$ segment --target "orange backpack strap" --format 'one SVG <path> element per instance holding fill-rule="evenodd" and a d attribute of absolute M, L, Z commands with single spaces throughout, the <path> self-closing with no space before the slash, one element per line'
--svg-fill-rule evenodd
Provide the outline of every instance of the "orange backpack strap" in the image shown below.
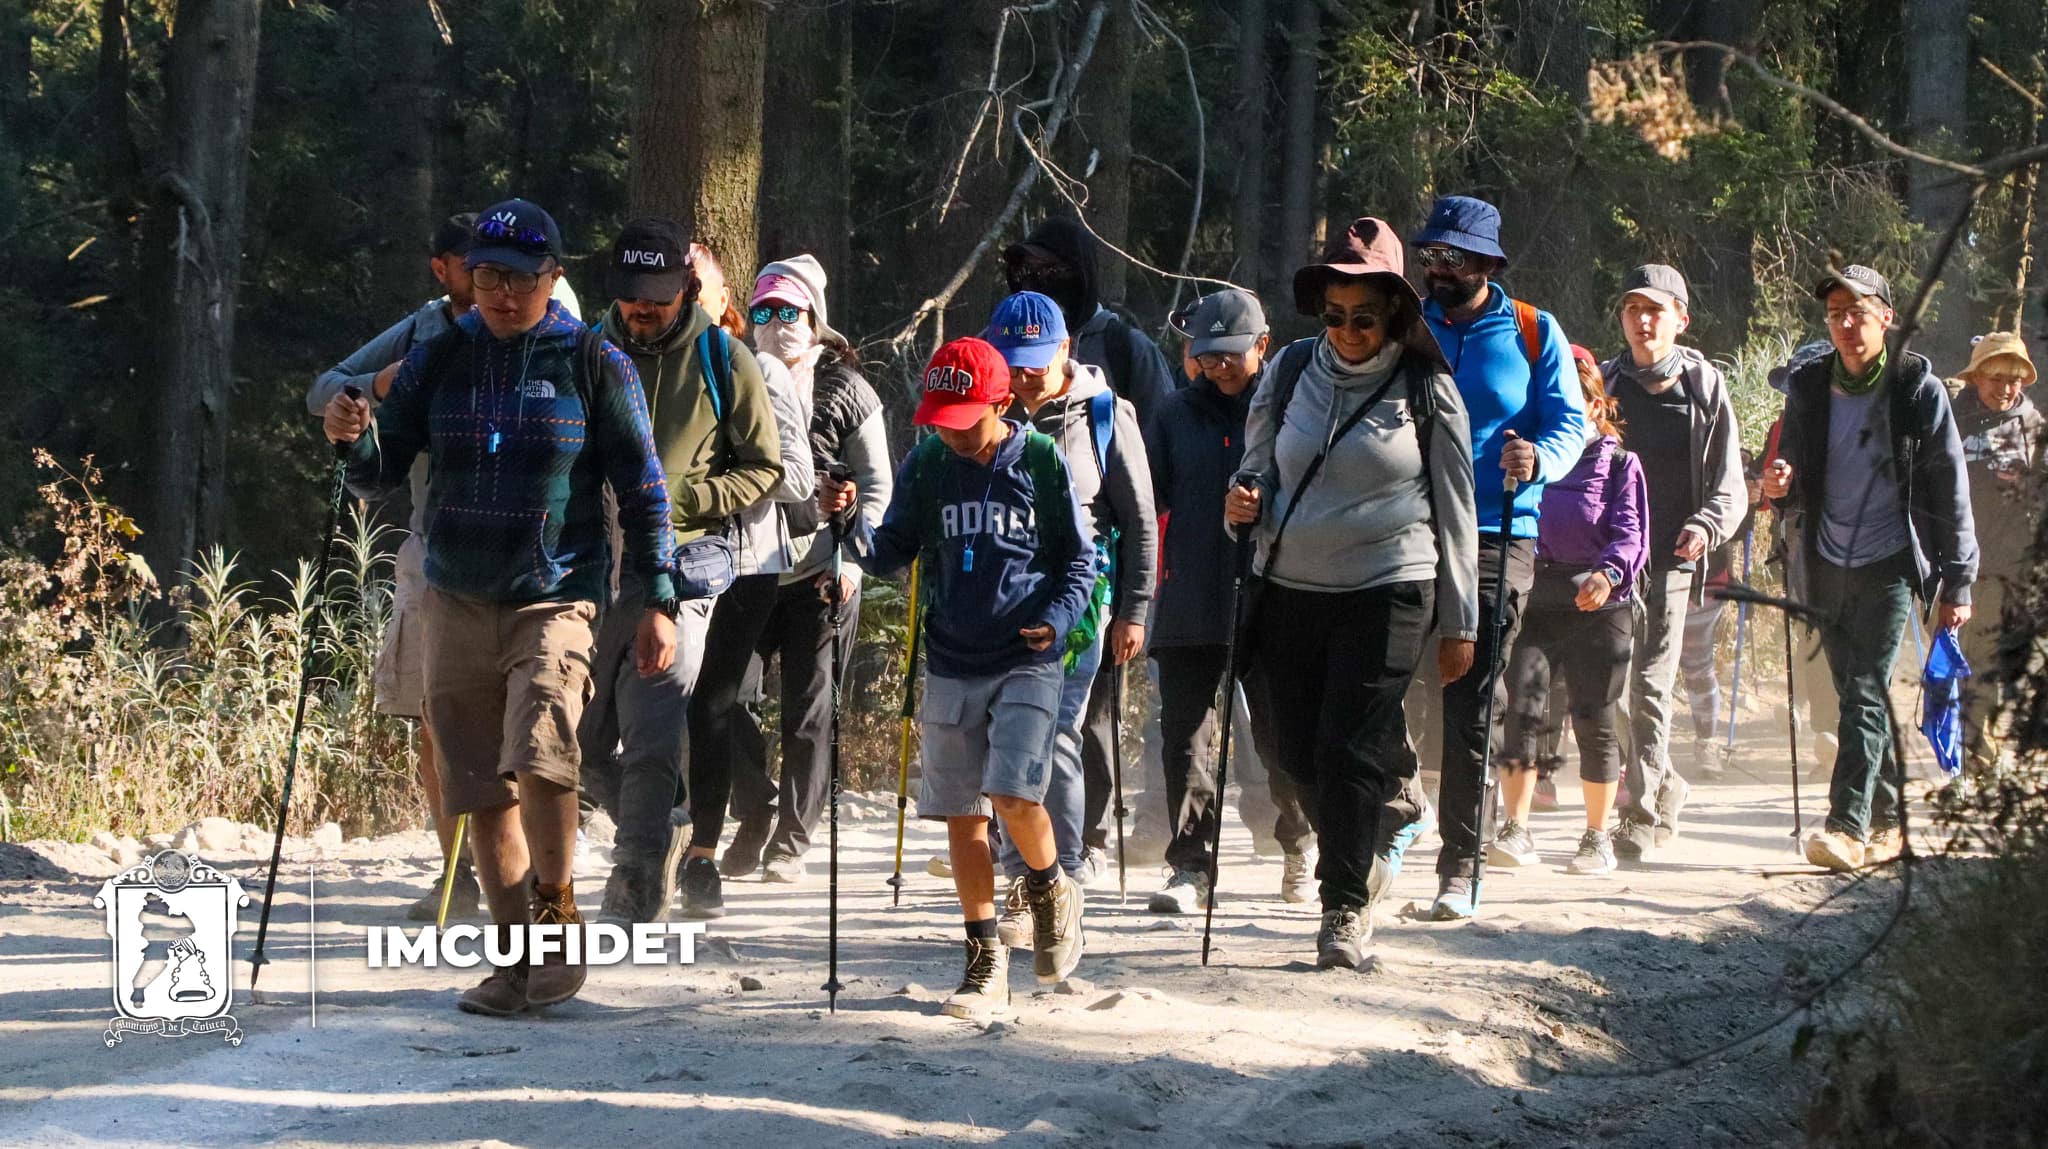
<path fill-rule="evenodd" d="M 1541 357 L 1542 341 L 1538 311 L 1532 304 L 1519 300 L 1511 300 L 1516 323 L 1521 339 L 1525 356 L 1530 365 L 1534 366 Z"/>

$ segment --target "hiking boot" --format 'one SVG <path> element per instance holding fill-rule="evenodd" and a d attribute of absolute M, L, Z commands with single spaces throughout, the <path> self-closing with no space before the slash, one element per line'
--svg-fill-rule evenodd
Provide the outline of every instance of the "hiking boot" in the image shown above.
<path fill-rule="evenodd" d="M 765 823 L 742 823 L 719 861 L 719 872 L 726 878 L 738 879 L 752 874 L 760 867 L 763 849 L 770 834 L 770 826 Z"/>
<path fill-rule="evenodd" d="M 479 984 L 462 993 L 457 1002 L 458 1009 L 464 1012 L 493 1017 L 507 1017 L 525 1012 L 528 1008 L 529 966 L 523 951 L 519 961 L 509 966 L 497 967 Z M 489 928 L 500 932 L 501 947 L 509 949 L 509 932 L 513 927 L 494 925 Z"/>
<path fill-rule="evenodd" d="M 450 920 L 476 917 L 480 914 L 481 896 L 480 889 L 471 863 L 465 858 L 457 867 L 454 877 L 453 888 L 448 900 L 448 916 Z M 439 919 L 445 877 L 436 879 L 430 890 L 409 906 L 406 914 L 407 920 L 430 922 Z"/>
<path fill-rule="evenodd" d="M 1027 877 L 1024 892 L 1033 920 L 1034 973 L 1041 984 L 1055 984 L 1070 975 L 1078 965 L 1084 950 L 1082 923 L 1083 890 L 1062 872 L 1052 884 L 1041 890 L 1033 889 Z"/>
<path fill-rule="evenodd" d="M 1859 868 L 1865 860 L 1865 849 L 1863 844 L 1845 834 L 1830 829 L 1810 835 L 1806 841 L 1804 853 L 1808 862 L 1835 872 L 1848 872 Z"/>
<path fill-rule="evenodd" d="M 1372 924 L 1367 909 L 1360 907 L 1343 907 L 1323 911 L 1317 941 L 1316 969 L 1342 968 L 1356 970 L 1366 962 L 1365 948 L 1372 935 Z"/>
<path fill-rule="evenodd" d="M 935 856 L 928 859 L 926 866 L 926 872 L 932 876 L 949 879 L 953 877 L 953 871 L 948 859 L 942 856 Z"/>
<path fill-rule="evenodd" d="M 1147 909 L 1154 914 L 1178 915 L 1204 909 L 1208 904 L 1208 881 L 1206 872 L 1176 868 L 1161 889 L 1150 896 Z"/>
<path fill-rule="evenodd" d="M 1674 771 L 1667 775 L 1656 796 L 1655 806 L 1658 822 L 1654 835 L 1656 846 L 1663 846 L 1680 834 L 1680 815 L 1689 797 L 1691 786 L 1685 779 Z"/>
<path fill-rule="evenodd" d="M 1561 806 L 1554 778 L 1547 774 L 1539 777 L 1534 789 L 1532 804 L 1532 812 L 1557 812 Z"/>
<path fill-rule="evenodd" d="M 662 921 L 666 919 L 675 900 L 684 860 L 691 835 L 691 824 L 680 808 L 670 810 L 670 828 L 669 839 L 659 873 L 660 879 L 658 917 L 651 920 Z"/>
<path fill-rule="evenodd" d="M 1710 735 L 1694 740 L 1693 763 L 1696 775 L 1711 782 L 1721 777 L 1725 771 L 1728 758 L 1728 749 L 1724 743 Z"/>
<path fill-rule="evenodd" d="M 1903 844 L 1902 832 L 1897 825 L 1872 828 L 1869 841 L 1864 846 L 1864 865 L 1893 859 L 1901 852 Z"/>
<path fill-rule="evenodd" d="M 999 941 L 971 938 L 966 940 L 966 967 L 960 986 L 941 1004 L 944 1015 L 971 1021 L 984 1021 L 1009 1011 L 1010 991 L 1008 979 L 1008 948 Z"/>
<path fill-rule="evenodd" d="M 1476 914 L 1477 907 L 1474 897 L 1472 880 L 1468 877 L 1445 877 L 1440 880 L 1439 890 L 1431 909 L 1431 919 L 1440 922 L 1472 919 Z"/>
<path fill-rule="evenodd" d="M 1589 827 L 1581 836 L 1576 853 L 1566 867 L 1569 873 L 1580 875 L 1599 875 L 1614 871 L 1617 866 L 1616 854 L 1607 832 L 1602 829 Z"/>
<path fill-rule="evenodd" d="M 709 857 L 700 856 L 687 859 L 680 882 L 682 903 L 681 910 L 682 916 L 691 919 L 713 919 L 723 917 L 726 911 L 722 896 L 722 881 L 719 868 Z"/>
<path fill-rule="evenodd" d="M 667 904 L 661 900 L 663 883 L 660 877 L 645 867 L 625 860 L 615 865 L 608 879 L 599 913 L 601 919 L 623 924 L 659 922 L 667 918 Z"/>
<path fill-rule="evenodd" d="M 1517 868 L 1538 864 L 1540 858 L 1530 833 L 1518 820 L 1509 819 L 1500 829 L 1488 847 L 1488 864 L 1503 868 Z"/>
<path fill-rule="evenodd" d="M 587 964 L 582 960 L 571 962 L 563 955 L 556 953 L 537 965 L 529 962 L 526 980 L 526 1000 L 529 1007 L 552 1005 L 573 997 L 582 988 L 587 976 Z M 567 883 L 550 891 L 534 880 L 529 882 L 530 913 L 534 924 L 581 928 L 583 921 L 573 899 L 573 883 Z M 578 947 L 580 960 L 583 947 Z"/>
<path fill-rule="evenodd" d="M 1619 859 L 1634 862 L 1647 862 L 1654 856 L 1658 844 L 1656 830 L 1648 821 L 1628 815 L 1624 815 L 1611 839 L 1612 848 Z"/>
<path fill-rule="evenodd" d="M 1082 889 L 1091 888 L 1103 882 L 1110 874 L 1112 868 L 1105 851 L 1088 846 L 1084 851 L 1080 863 L 1072 877 L 1075 884 Z"/>
<path fill-rule="evenodd" d="M 1034 945 L 1035 927 L 1032 910 L 1026 895 L 1026 877 L 1021 875 L 1010 880 L 1002 913 L 998 920 L 998 938 L 1006 948 L 1029 949 Z"/>
<path fill-rule="evenodd" d="M 801 858 L 795 855 L 783 853 L 775 853 L 768 856 L 763 871 L 763 880 L 768 883 L 781 884 L 796 884 L 802 881 L 806 875 L 806 868 Z"/>
<path fill-rule="evenodd" d="M 1284 854 L 1281 893 L 1282 901 L 1293 904 L 1301 904 L 1312 900 L 1316 891 L 1315 871 L 1318 859 L 1318 851 L 1314 846 L 1300 853 Z"/>

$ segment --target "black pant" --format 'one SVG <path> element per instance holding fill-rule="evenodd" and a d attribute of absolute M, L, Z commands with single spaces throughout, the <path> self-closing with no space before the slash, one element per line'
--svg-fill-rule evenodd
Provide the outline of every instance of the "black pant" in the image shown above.
<path fill-rule="evenodd" d="M 732 802 L 739 823 L 772 830 L 765 849 L 768 855 L 799 857 L 807 850 L 826 801 L 830 782 L 830 730 L 833 675 L 831 609 L 812 579 L 778 587 L 768 623 L 753 646 L 739 704 L 733 715 L 735 759 Z M 779 655 L 781 767 L 779 784 L 770 773 L 767 742 L 757 709 L 763 697 L 765 662 L 770 655 Z M 860 594 L 857 586 L 844 605 L 841 626 L 843 659 L 837 669 L 843 679 L 858 625 Z"/>
<path fill-rule="evenodd" d="M 707 634 L 705 651 L 688 718 L 689 755 L 688 780 L 692 825 L 691 846 L 702 848 L 716 848 L 733 790 L 737 740 L 742 736 L 735 723 L 753 652 L 774 611 L 778 576 L 773 573 L 740 577 L 715 601 Z"/>
<path fill-rule="evenodd" d="M 1154 649 L 1150 655 L 1158 670 L 1162 763 L 1172 836 L 1166 850 L 1166 860 L 1173 868 L 1206 871 L 1222 807 L 1216 796 L 1216 758 L 1213 749 L 1227 648 L 1219 645 Z M 1312 831 L 1290 778 L 1262 755 L 1277 816 L 1273 831 L 1285 851 L 1300 852 Z M 1253 743 L 1270 751 L 1271 733 L 1261 728 Z M 1242 761 L 1246 747 L 1233 736 L 1233 764 Z M 1252 711 L 1252 723 L 1263 728 L 1261 711 Z M 1241 814 L 1249 814 L 1250 802 L 1241 797 Z M 1240 782 L 1242 793 L 1249 793 L 1254 785 Z"/>
<path fill-rule="evenodd" d="M 1115 741 L 1114 709 L 1121 702 L 1116 696 L 1114 666 L 1105 633 L 1102 657 L 1082 720 L 1081 741 L 1084 786 L 1083 843 L 1089 849 L 1106 850 L 1108 846 L 1110 799 L 1114 790 L 1114 755 L 1120 750 Z"/>
<path fill-rule="evenodd" d="M 1626 605 L 1583 613 L 1568 599 L 1552 602 L 1540 589 L 1533 598 L 1524 625 L 1511 653 L 1508 675 L 1510 705 L 1502 765 L 1535 768 L 1545 755 L 1554 687 L 1568 688 L 1569 712 L 1578 745 L 1581 778 L 1588 783 L 1611 783 L 1620 780 L 1622 767 L 1619 700 L 1628 680 L 1632 647 L 1631 613 Z"/>
<path fill-rule="evenodd" d="M 1253 625 L 1256 637 L 1253 706 L 1267 708 L 1279 766 L 1298 784 L 1321 849 L 1317 870 L 1324 910 L 1369 905 L 1368 879 L 1377 857 L 1385 806 L 1398 797 L 1414 768 L 1401 704 L 1433 618 L 1434 582 L 1416 581 L 1350 592 L 1320 593 L 1269 585 L 1263 592 Z"/>
<path fill-rule="evenodd" d="M 1442 696 L 1443 740 L 1438 809 L 1440 833 L 1444 843 L 1436 866 L 1440 877 L 1471 876 L 1480 838 L 1479 816 L 1483 785 L 1483 756 L 1490 741 L 1497 747 L 1503 736 L 1507 708 L 1505 675 L 1497 672 L 1501 652 L 1511 648 L 1519 628 L 1521 607 L 1533 582 L 1535 541 L 1517 538 L 1507 547 L 1508 595 L 1499 608 L 1505 612 L 1505 627 L 1498 649 L 1488 622 L 1494 617 L 1496 584 L 1502 559 L 1502 537 L 1498 534 L 1480 534 L 1478 557 L 1480 628 L 1472 669 L 1457 681 L 1446 685 Z M 1494 695 L 1493 723 L 1489 729 L 1485 719 L 1487 685 L 1492 684 Z"/>

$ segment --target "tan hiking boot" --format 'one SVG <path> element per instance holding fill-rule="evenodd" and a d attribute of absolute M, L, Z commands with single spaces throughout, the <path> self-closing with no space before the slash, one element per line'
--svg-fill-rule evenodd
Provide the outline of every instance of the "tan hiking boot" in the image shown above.
<path fill-rule="evenodd" d="M 966 967 L 961 984 L 941 1005 L 945 1015 L 976 1022 L 986 1021 L 1009 1011 L 1011 998 L 1008 980 L 1008 948 L 999 941 L 970 938 L 966 942 Z"/>
<path fill-rule="evenodd" d="M 1018 949 L 1030 949 L 1034 946 L 1035 926 L 1031 908 L 1025 894 L 1026 877 L 1020 875 L 1010 881 L 1001 916 L 998 920 L 998 937 L 1005 947 Z"/>
<path fill-rule="evenodd" d="M 528 965 L 523 951 L 520 959 L 510 966 L 498 967 L 478 985 L 464 992 L 458 1000 L 458 1007 L 462 1012 L 495 1017 L 513 1016 L 527 1011 Z M 501 949 L 510 949 L 510 931 L 515 927 L 496 925 L 489 928 L 499 933 Z"/>
<path fill-rule="evenodd" d="M 1837 872 L 1853 871 L 1863 864 L 1865 851 L 1862 843 L 1844 834 L 1833 831 L 1822 831 L 1809 836 L 1805 844 L 1805 857 L 1812 864 Z"/>
<path fill-rule="evenodd" d="M 577 962 L 572 963 L 560 954 L 550 955 L 543 963 L 529 965 L 526 981 L 526 999 L 529 1006 L 537 1007 L 555 1004 L 573 997 L 582 987 L 587 977 L 587 965 L 579 945 Z M 573 899 L 573 882 L 551 889 L 538 884 L 537 879 L 529 884 L 531 914 L 534 925 L 553 925 L 581 928 L 583 921 Z"/>
<path fill-rule="evenodd" d="M 1033 918 L 1034 973 L 1041 984 L 1054 984 L 1068 977 L 1076 968 L 1085 949 L 1082 927 L 1084 891 L 1062 871 L 1053 884 L 1042 890 L 1034 890 L 1026 879 L 1025 899 Z"/>

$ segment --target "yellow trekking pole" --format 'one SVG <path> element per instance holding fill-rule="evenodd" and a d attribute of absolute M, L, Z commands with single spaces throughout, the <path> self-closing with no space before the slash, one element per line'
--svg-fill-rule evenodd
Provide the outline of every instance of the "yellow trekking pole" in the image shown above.
<path fill-rule="evenodd" d="M 443 883 L 436 923 L 437 931 L 444 929 L 449 910 L 452 891 L 459 859 L 463 848 L 465 832 L 469 816 L 466 812 L 458 817 L 450 852 L 445 860 Z"/>
<path fill-rule="evenodd" d="M 905 884 L 902 865 L 907 809 L 907 777 L 911 756 L 913 725 L 916 709 L 916 681 L 917 661 L 921 643 L 920 589 L 919 565 L 913 562 L 909 578 L 908 601 L 908 622 L 910 633 L 904 665 L 904 682 L 903 701 L 900 714 L 898 787 L 896 796 L 897 818 L 894 873 L 887 883 L 892 887 L 892 906 L 900 905 L 900 893 Z"/>

